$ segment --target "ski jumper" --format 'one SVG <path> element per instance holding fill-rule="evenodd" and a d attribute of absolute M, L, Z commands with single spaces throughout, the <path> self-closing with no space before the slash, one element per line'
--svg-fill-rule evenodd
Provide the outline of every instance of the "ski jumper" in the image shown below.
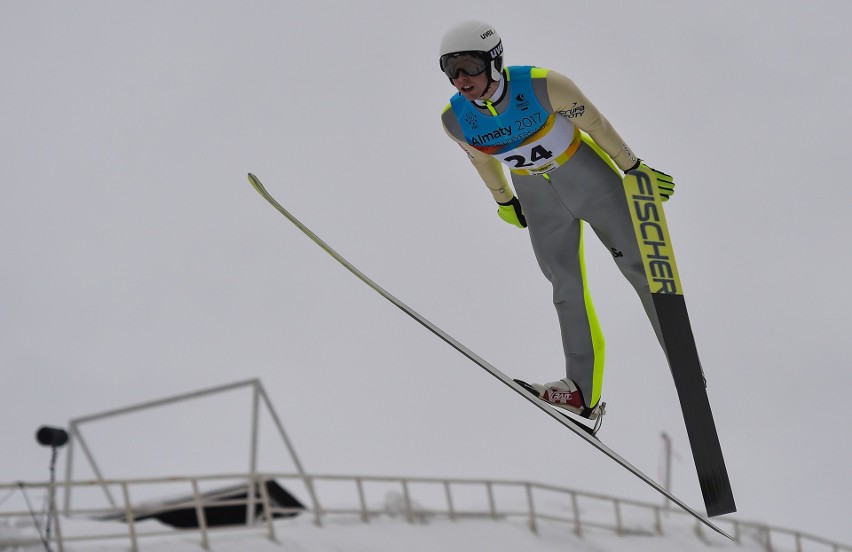
<path fill-rule="evenodd" d="M 583 255 L 583 220 L 587 223 L 612 255 L 617 266 L 636 291 L 662 345 L 662 336 L 635 234 L 619 169 L 627 170 L 637 162 L 637 158 L 603 116 L 569 78 L 547 69 L 519 66 L 504 68 L 503 79 L 491 100 L 471 102 L 459 94 L 454 95 L 441 116 L 445 130 L 466 152 L 496 201 L 503 204 L 513 198 L 512 189 L 506 180 L 503 165 L 508 166 L 512 182 L 525 216 L 534 253 L 542 271 L 551 283 L 566 361 L 566 375 L 578 386 L 588 407 L 595 407 L 600 400 L 604 362 L 604 341 L 587 286 Z"/>

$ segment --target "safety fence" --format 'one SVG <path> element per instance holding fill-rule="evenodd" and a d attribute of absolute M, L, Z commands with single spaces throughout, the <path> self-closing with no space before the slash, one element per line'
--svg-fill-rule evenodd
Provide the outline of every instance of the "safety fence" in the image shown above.
<path fill-rule="evenodd" d="M 0 532 L 0 550 L 43 544 L 46 549 L 64 552 L 66 544 L 121 539 L 134 552 L 139 551 L 139 541 L 150 537 L 185 536 L 189 530 L 197 532 L 201 549 L 211 550 L 210 534 L 222 531 L 263 532 L 271 541 L 276 541 L 275 515 L 310 515 L 317 526 L 341 516 L 357 517 L 366 524 L 381 516 L 398 517 L 411 524 L 427 523 L 434 519 L 467 519 L 522 520 L 534 534 L 545 523 L 558 524 L 579 537 L 591 530 L 613 532 L 619 535 L 663 536 L 672 517 L 689 515 L 676 508 L 527 481 L 297 474 L 281 473 L 255 473 L 208 476 L 124 479 L 39 483 L 0 484 L 0 498 L 18 491 L 25 497 L 35 492 L 50 498 L 48 519 L 37 524 L 33 535 L 5 537 Z M 852 547 L 794 530 L 725 518 L 713 520 L 740 544 L 750 543 L 767 552 L 852 552 Z M 192 497 L 188 501 L 167 503 L 170 509 L 194 508 L 198 527 L 182 530 L 166 529 L 161 524 L 137 521 L 164 507 L 153 503 L 151 497 L 165 489 Z M 208 506 L 239 506 L 245 509 L 245 523 L 225 529 L 209 526 L 205 511 Z M 121 497 L 120 507 L 71 507 L 70 492 L 84 494 L 99 487 L 105 492 L 110 489 Z M 271 479 L 284 481 L 293 494 L 307 498 L 305 509 L 277 506 L 262 483 Z M 238 482 L 247 488 L 245 498 L 225 500 L 210 497 L 202 488 L 224 482 Z M 0 511 L 0 526 L 12 527 L 15 519 L 36 517 L 31 507 L 26 510 Z M 82 531 L 77 523 L 65 523 L 72 519 L 109 519 L 121 518 L 121 523 L 85 523 Z M 695 536 L 708 542 L 719 537 L 696 521 Z M 57 508 L 54 490 L 66 492 L 65 508 Z"/>

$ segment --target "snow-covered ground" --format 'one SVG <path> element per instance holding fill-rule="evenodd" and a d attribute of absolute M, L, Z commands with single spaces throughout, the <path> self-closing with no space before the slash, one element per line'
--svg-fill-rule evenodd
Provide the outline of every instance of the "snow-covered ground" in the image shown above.
<path fill-rule="evenodd" d="M 706 531 L 697 531 L 693 518 L 675 513 L 663 514 L 661 535 L 650 529 L 646 513 L 625 509 L 622 520 L 625 529 L 621 535 L 608 528 L 583 527 L 581 536 L 576 535 L 570 523 L 538 520 L 536 533 L 531 531 L 528 521 L 522 517 L 450 520 L 445 516 L 435 516 L 421 512 L 412 523 L 407 522 L 404 514 L 395 508 L 393 498 L 389 497 L 387 511 L 365 523 L 356 515 L 335 515 L 325 517 L 321 528 L 316 525 L 311 514 L 274 522 L 275 541 L 270 539 L 267 526 L 263 524 L 254 529 L 212 531 L 208 536 L 210 550 L 220 552 L 243 552 L 248 550 L 260 552 L 297 551 L 324 552 L 408 552 L 462 551 L 515 552 L 520 550 L 593 552 L 608 551 L 655 552 L 705 552 L 709 550 L 768 551 L 765 533 L 751 528 L 740 530 L 738 544 Z M 203 549 L 200 531 L 171 531 L 156 522 L 148 521 L 137 525 L 138 534 L 167 531 L 167 536 L 139 536 L 138 550 L 157 552 L 195 552 Z M 29 522 L 21 520 L 15 525 L 0 521 L 0 552 L 34 552 L 45 549 L 43 545 L 17 546 L 3 545 L 15 539 L 35 536 L 35 531 Z M 123 524 L 62 519 L 62 530 L 65 537 L 109 531 L 114 534 L 128 531 Z M 130 551 L 130 538 L 68 543 L 64 550 L 74 552 Z M 781 538 L 773 532 L 771 551 L 790 552 L 797 550 L 794 538 Z M 589 517 L 613 515 L 602 504 L 583 509 Z M 807 540 L 801 550 L 805 552 L 818 552 L 832 548 Z M 729 530 L 733 525 L 722 522 L 722 529 Z"/>
<path fill-rule="evenodd" d="M 464 551 L 514 552 L 522 550 L 591 552 L 625 550 L 633 552 L 685 552 L 714 550 L 765 551 L 765 546 L 757 535 L 744 535 L 739 544 L 728 542 L 722 537 L 709 536 L 699 537 L 690 522 L 679 517 L 668 524 L 663 535 L 629 533 L 621 536 L 605 530 L 585 530 L 581 537 L 575 536 L 567 525 L 550 522 L 540 523 L 536 535 L 523 520 L 463 520 L 454 522 L 444 519 L 410 525 L 402 519 L 383 517 L 365 524 L 354 518 L 330 519 L 321 527 L 317 527 L 308 516 L 303 516 L 294 520 L 276 521 L 275 526 L 276 542 L 271 541 L 265 532 L 226 531 L 212 533 L 209 537 L 210 550 L 221 552 L 244 552 L 248 550 L 260 552 L 306 551 L 315 552 L 409 552 Z M 164 552 L 195 552 L 202 550 L 200 533 L 190 532 L 168 537 L 139 538 L 139 549 L 143 551 Z M 64 549 L 73 552 L 97 552 L 130 550 L 129 539 L 115 541 L 68 544 Z M 0 544 L 0 551 L 33 552 L 45 549 L 42 545 L 7 549 Z M 775 549 L 781 552 L 796 550 L 792 545 L 778 544 Z"/>

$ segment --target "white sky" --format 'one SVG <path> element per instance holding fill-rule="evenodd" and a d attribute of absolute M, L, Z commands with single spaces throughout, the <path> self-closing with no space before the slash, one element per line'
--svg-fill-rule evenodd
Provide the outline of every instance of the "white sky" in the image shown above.
<path fill-rule="evenodd" d="M 32 438 L 37 427 L 145 400 L 255 377 L 262 379 L 308 471 L 522 478 L 649 500 L 657 495 L 500 385 L 350 275 L 257 197 L 244 176 L 253 171 L 287 208 L 373 279 L 503 371 L 535 382 L 560 377 L 564 361 L 548 285 L 537 268 L 525 233 L 498 220 L 491 198 L 460 150 L 443 135 L 438 116 L 453 90 L 438 69 L 437 46 L 444 29 L 462 18 L 487 17 L 503 35 L 507 63 L 547 66 L 572 77 L 647 163 L 674 175 L 679 187 L 666 212 L 740 516 L 852 542 L 846 497 L 852 493 L 847 392 L 851 384 L 849 338 L 849 163 L 849 4 L 844 2 L 725 1 L 699 5 L 681 2 L 540 2 L 532 6 L 500 1 L 405 3 L 367 2 L 26 2 L 0 3 L 0 198 L 0 481 L 44 480 L 49 456 Z M 606 442 L 652 476 L 658 474 L 661 431 L 669 433 L 682 460 L 675 463 L 674 491 L 697 508 L 702 504 L 671 377 L 637 299 L 601 246 L 591 240 L 586 249 L 593 295 L 608 341 Z M 108 476 L 227 471 L 247 468 L 247 395 L 121 420 L 90 428 L 93 448 Z M 283 455 L 270 453 L 268 469 L 289 470 Z"/>

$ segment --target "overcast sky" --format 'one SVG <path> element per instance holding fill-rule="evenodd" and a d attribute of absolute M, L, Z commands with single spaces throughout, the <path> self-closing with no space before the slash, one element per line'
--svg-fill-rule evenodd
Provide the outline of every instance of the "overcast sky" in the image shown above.
<path fill-rule="evenodd" d="M 507 64 L 535 64 L 570 75 L 647 163 L 675 176 L 678 192 L 665 208 L 740 518 L 787 526 L 852 544 L 847 497 L 852 493 L 850 429 L 849 250 L 850 51 L 848 2 L 676 2 L 399 2 L 4 2 L 0 3 L 0 198 L 0 481 L 46 480 L 49 455 L 32 437 L 36 428 L 117 407 L 250 378 L 261 378 L 309 472 L 522 478 L 656 502 L 659 496 L 423 329 L 339 266 L 253 192 L 244 175 L 252 171 L 287 208 L 366 274 L 504 372 L 535 382 L 561 378 L 564 362 L 549 286 L 535 263 L 526 233 L 499 221 L 493 201 L 462 152 L 443 133 L 438 116 L 454 90 L 438 70 L 437 49 L 443 30 L 461 19 L 487 17 L 503 36 Z M 672 490 L 698 509 L 702 503 L 671 376 L 636 296 L 591 233 L 586 249 L 592 295 L 608 341 L 603 440 L 652 476 L 659 477 L 661 432 L 671 434 L 677 454 Z M 105 476 L 117 477 L 246 470 L 249 393 L 241 392 L 181 407 L 93 424 L 84 429 Z M 264 469 L 293 470 L 274 434 L 263 434 Z"/>

